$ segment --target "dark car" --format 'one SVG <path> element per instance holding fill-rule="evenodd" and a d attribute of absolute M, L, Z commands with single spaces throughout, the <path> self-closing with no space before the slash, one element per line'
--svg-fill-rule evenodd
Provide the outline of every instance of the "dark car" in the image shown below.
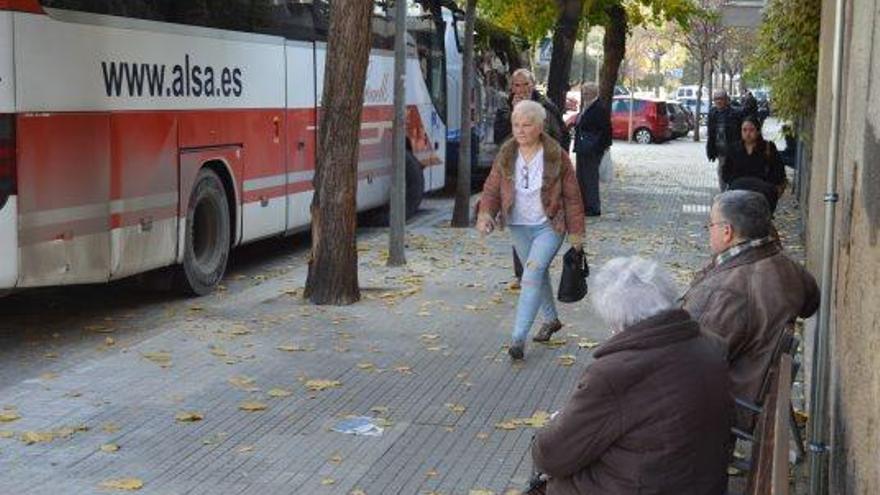
<path fill-rule="evenodd" d="M 671 134 L 673 139 L 685 136 L 693 129 L 693 121 L 688 112 L 679 103 L 672 101 L 666 101 L 667 113 L 669 118 Z"/>
<path fill-rule="evenodd" d="M 628 139 L 631 128 L 632 133 L 632 139 L 641 144 L 666 141 L 672 137 L 672 132 L 670 128 L 670 122 L 665 101 L 649 98 L 632 98 L 624 96 L 614 97 L 611 110 L 612 136 L 617 139 Z M 632 101 L 632 123 L 630 126 L 630 105 Z"/>

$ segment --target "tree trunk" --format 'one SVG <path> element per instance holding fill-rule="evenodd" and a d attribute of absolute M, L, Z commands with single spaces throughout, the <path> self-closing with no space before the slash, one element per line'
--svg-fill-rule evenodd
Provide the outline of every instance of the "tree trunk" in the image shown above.
<path fill-rule="evenodd" d="M 467 0 L 465 23 L 465 32 L 463 52 L 460 142 L 456 195 L 452 221 L 452 227 L 468 227 L 470 223 L 471 164 L 471 148 L 474 144 L 471 139 L 472 119 L 472 88 L 474 61 L 473 63 L 475 10 L 477 0 Z"/>
<path fill-rule="evenodd" d="M 311 206 L 312 226 L 312 249 L 304 295 L 315 304 L 352 304 L 360 299 L 357 271 L 356 228 L 356 198 L 359 137 L 367 65 L 370 48 L 371 26 L 373 3 L 360 0 L 334 0 L 330 5 L 330 19 L 323 92 L 321 103 L 316 170 L 313 182 L 315 191 Z"/>
<path fill-rule="evenodd" d="M 557 0 L 557 5 L 560 13 L 553 33 L 553 47 L 549 71 L 547 96 L 557 107 L 561 112 L 565 113 L 566 94 L 569 88 L 571 65 L 580 20 L 582 16 L 583 6 L 583 0 Z"/>
<path fill-rule="evenodd" d="M 605 27 L 605 32 L 603 42 L 604 59 L 602 64 L 599 97 L 606 108 L 610 108 L 621 63 L 625 55 L 626 45 L 627 25 L 628 21 L 626 12 L 622 6 L 618 4 L 607 7 L 608 21 Z"/>
<path fill-rule="evenodd" d="M 395 38 L 394 43 L 394 109 L 393 132 L 393 176 L 390 194 L 389 237 L 389 257 L 387 261 L 387 266 L 401 266 L 406 264 L 405 249 L 406 201 L 406 152 L 405 148 L 406 116 L 405 88 L 406 74 L 406 1 L 398 0 L 394 7 Z"/>

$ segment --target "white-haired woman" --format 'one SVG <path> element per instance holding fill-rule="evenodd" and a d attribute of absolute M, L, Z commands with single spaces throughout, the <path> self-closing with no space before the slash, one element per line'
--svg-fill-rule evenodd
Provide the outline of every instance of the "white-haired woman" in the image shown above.
<path fill-rule="evenodd" d="M 611 326 L 612 336 L 594 352 L 595 361 L 586 369 L 569 401 L 556 418 L 537 434 L 532 450 L 535 467 L 550 477 L 546 492 L 551 495 L 595 494 L 720 495 L 726 492 L 726 471 L 732 403 L 729 388 L 728 370 L 723 349 L 716 340 L 700 332 L 699 326 L 676 302 L 678 290 L 670 275 L 655 262 L 634 257 L 612 259 L 600 269 L 592 284 L 594 308 Z"/>
<path fill-rule="evenodd" d="M 558 143 L 543 132 L 547 112 L 539 103 L 525 99 L 517 104 L 511 116 L 514 137 L 501 146 L 485 183 L 478 213 L 477 228 L 484 233 L 490 233 L 497 227 L 509 226 L 515 249 L 520 259 L 525 260 L 521 292 L 517 305 L 515 322 L 509 354 L 514 359 L 523 359 L 525 341 L 540 308 L 543 314 L 544 324 L 534 340 L 544 341 L 561 328 L 554 302 L 549 275 L 549 266 L 567 234 L 572 245 L 581 248 L 584 230 L 583 205 L 571 160 Z"/>

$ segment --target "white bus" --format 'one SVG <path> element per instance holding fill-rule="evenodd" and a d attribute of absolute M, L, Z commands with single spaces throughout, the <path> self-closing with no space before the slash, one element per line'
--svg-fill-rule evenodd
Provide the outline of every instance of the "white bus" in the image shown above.
<path fill-rule="evenodd" d="M 326 0 L 303 3 L 283 0 L 129 0 L 7 0 L 0 3 L 0 291 L 41 286 L 105 282 L 176 264 L 183 288 L 198 295 L 210 292 L 220 282 L 232 246 L 308 228 L 325 58 L 329 8 Z M 423 192 L 443 188 L 446 144 L 444 26 L 440 10 L 415 2 L 410 6 L 407 72 L 407 156 L 408 210 L 416 209 Z M 393 101 L 393 22 L 377 6 L 361 127 L 357 198 L 359 211 L 386 204 L 390 186 Z"/>

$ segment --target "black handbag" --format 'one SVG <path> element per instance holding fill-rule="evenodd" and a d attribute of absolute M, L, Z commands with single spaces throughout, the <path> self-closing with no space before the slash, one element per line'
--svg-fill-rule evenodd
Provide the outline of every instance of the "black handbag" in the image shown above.
<path fill-rule="evenodd" d="M 561 302 L 577 302 L 583 299 L 587 293 L 588 289 L 586 279 L 589 275 L 589 268 L 584 251 L 575 249 L 573 246 L 565 254 L 563 258 L 563 269 L 558 290 L 557 298 Z"/>

